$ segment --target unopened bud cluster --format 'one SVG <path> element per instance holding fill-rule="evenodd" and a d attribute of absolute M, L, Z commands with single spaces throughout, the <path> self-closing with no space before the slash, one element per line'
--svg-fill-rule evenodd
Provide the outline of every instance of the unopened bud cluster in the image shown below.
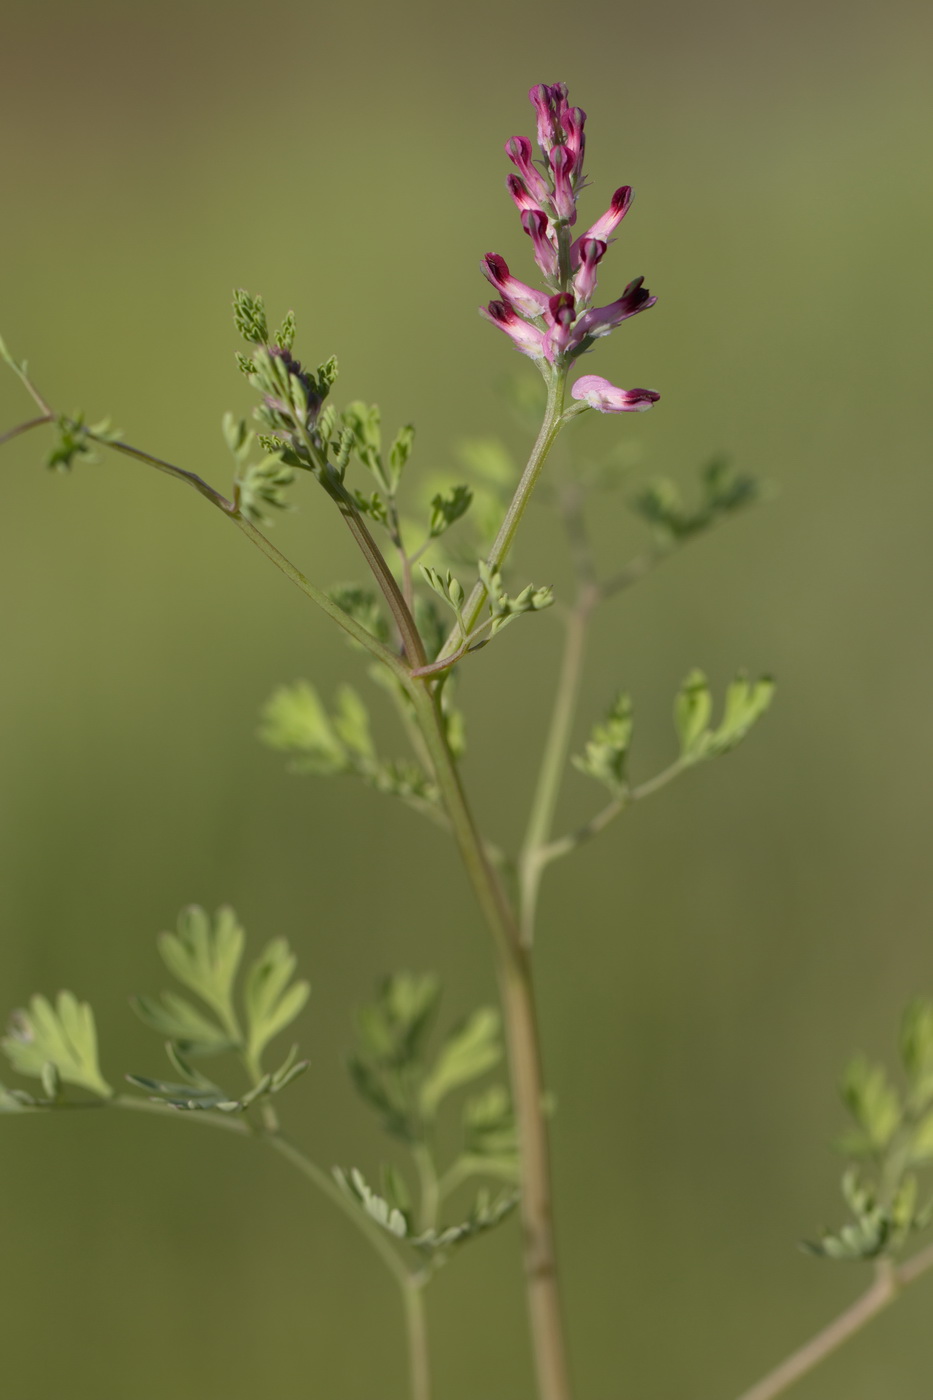
<path fill-rule="evenodd" d="M 504 149 L 519 173 L 508 176 L 507 185 L 533 247 L 534 258 L 544 278 L 546 290 L 535 289 L 513 277 L 504 258 L 494 253 L 486 254 L 481 269 L 500 296 L 481 311 L 491 322 L 505 332 L 520 351 L 535 360 L 546 375 L 551 367 L 564 372 L 571 362 L 625 320 L 656 303 L 639 278 L 629 283 L 617 300 L 603 307 L 592 306 L 597 284 L 597 271 L 614 233 L 630 207 L 632 191 L 628 185 L 617 189 L 607 210 L 585 233 L 574 239 L 572 231 L 577 219 L 577 198 L 584 185 L 585 111 L 569 105 L 566 84 L 538 84 L 528 94 L 537 112 L 537 138 L 541 156 L 535 161 L 530 140 L 521 136 L 510 137 Z M 621 390 L 598 376 L 584 376 L 571 391 L 574 398 L 603 412 L 638 411 L 649 408 L 661 396 L 646 389 Z"/>

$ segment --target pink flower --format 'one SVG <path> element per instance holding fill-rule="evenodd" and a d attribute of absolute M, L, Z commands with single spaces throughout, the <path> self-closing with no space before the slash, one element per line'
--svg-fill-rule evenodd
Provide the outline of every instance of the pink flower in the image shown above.
<path fill-rule="evenodd" d="M 605 241 L 609 239 L 623 219 L 631 204 L 633 194 L 631 186 L 623 186 L 615 191 L 610 207 L 587 231 L 583 238 L 595 238 Z"/>
<path fill-rule="evenodd" d="M 644 278 L 638 278 L 628 284 L 622 296 L 616 301 L 605 307 L 588 310 L 580 317 L 575 326 L 574 344 L 578 345 L 585 339 L 606 335 L 624 320 L 654 305 L 658 298 L 652 296 L 643 285 Z"/>
<path fill-rule="evenodd" d="M 550 191 L 546 181 L 533 164 L 531 143 L 524 137 L 511 137 L 505 146 L 506 153 L 515 165 L 527 189 L 534 197 L 537 204 L 548 202 L 550 198 Z"/>
<path fill-rule="evenodd" d="M 519 176 L 509 174 L 506 180 L 507 187 L 520 213 L 530 210 L 537 209 L 538 201 L 531 194 L 526 184 Z"/>
<path fill-rule="evenodd" d="M 598 265 L 607 250 L 607 242 L 585 235 L 580 241 L 579 266 L 574 278 L 574 290 L 579 301 L 584 305 L 591 300 L 596 287 Z"/>
<path fill-rule="evenodd" d="M 560 83 L 552 85 L 538 84 L 529 91 L 529 97 L 537 112 L 537 131 L 538 143 L 543 152 L 548 153 L 552 146 L 560 142 L 565 131 L 564 118 L 568 111 L 567 95 L 568 91 L 565 84 Z"/>
<path fill-rule="evenodd" d="M 574 337 L 575 303 L 572 293 L 559 293 L 548 299 L 546 317 L 549 327 L 544 340 L 544 348 L 547 359 L 552 362 L 567 351 L 573 342 Z"/>
<path fill-rule="evenodd" d="M 558 258 L 550 228 L 550 221 L 541 209 L 528 209 L 522 213 L 522 226 L 532 239 L 535 261 L 547 279 L 556 279 L 558 268 Z"/>
<path fill-rule="evenodd" d="M 480 308 L 480 314 L 502 330 L 510 337 L 517 349 L 532 358 L 542 360 L 547 358 L 544 342 L 545 337 L 543 332 L 530 325 L 520 317 L 508 301 L 493 300 L 485 307 Z"/>
<path fill-rule="evenodd" d="M 624 185 L 616 189 L 608 209 L 574 242 L 570 229 L 577 221 L 577 199 L 586 182 L 583 170 L 586 112 L 569 104 L 566 84 L 537 84 L 528 93 L 537 116 L 537 140 L 542 155 L 535 161 L 531 142 L 523 136 L 510 137 L 504 148 L 516 171 L 507 176 L 507 188 L 519 212 L 523 228 L 532 240 L 534 256 L 547 290 L 540 290 L 515 279 L 503 257 L 490 253 L 484 258 L 481 270 L 502 298 L 485 307 L 482 314 L 506 333 L 521 352 L 536 360 L 546 376 L 550 366 L 563 373 L 571 362 L 625 320 L 656 303 L 639 278 L 629 283 L 620 298 L 605 307 L 592 307 L 597 285 L 597 274 L 612 237 L 631 205 L 632 187 Z M 601 386 L 593 405 L 604 411 L 626 411 L 649 406 L 657 396 L 643 390 L 623 391 L 587 376 L 579 383 Z"/>
<path fill-rule="evenodd" d="M 573 181 L 573 174 L 575 162 L 573 153 L 565 145 L 554 145 L 549 154 L 549 161 L 553 176 L 554 186 L 554 205 L 558 218 L 572 225 L 576 220 L 576 204 Z"/>
<path fill-rule="evenodd" d="M 524 316 L 539 317 L 545 313 L 548 303 L 547 293 L 531 288 L 512 276 L 504 258 L 494 253 L 489 253 L 484 258 L 480 267 L 483 273 L 498 292 Z"/>
<path fill-rule="evenodd" d="M 624 390 L 613 385 L 603 377 L 592 375 L 586 375 L 577 380 L 571 391 L 572 397 L 603 413 L 638 412 L 645 411 L 660 399 L 660 394 L 654 391 L 643 389 Z"/>
<path fill-rule="evenodd" d="M 575 188 L 579 188 L 583 173 L 583 163 L 585 147 L 585 137 L 583 129 L 586 119 L 586 113 L 579 107 L 566 109 L 562 119 L 565 138 L 565 144 L 572 154 L 574 159 L 573 172 Z"/>

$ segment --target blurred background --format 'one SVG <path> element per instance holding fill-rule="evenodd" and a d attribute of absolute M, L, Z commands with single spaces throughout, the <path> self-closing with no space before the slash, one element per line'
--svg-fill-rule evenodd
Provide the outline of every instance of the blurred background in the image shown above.
<path fill-rule="evenodd" d="M 623 181 L 638 197 L 602 272 L 607 293 L 643 273 L 660 304 L 602 344 L 586 370 L 664 394 L 654 413 L 577 424 L 567 451 L 599 458 L 622 441 L 638 475 L 671 474 L 689 489 L 698 467 L 719 450 L 776 486 L 775 500 L 684 551 L 598 618 L 589 658 L 579 737 L 621 685 L 637 702 L 636 778 L 671 759 L 670 700 L 689 667 L 703 665 L 719 690 L 740 666 L 779 677 L 776 708 L 742 749 L 647 802 L 547 879 L 538 959 L 546 1060 L 557 1101 L 555 1159 L 569 1326 L 582 1400 L 635 1396 L 727 1400 L 812 1332 L 865 1286 L 862 1269 L 807 1259 L 795 1242 L 839 1220 L 836 1081 L 853 1050 L 892 1055 L 900 1008 L 933 985 L 931 537 L 929 406 L 933 188 L 929 162 L 931 10 L 925 5 L 657 0 L 654 6 L 378 3 L 6 2 L 3 41 L 0 326 L 56 405 L 114 419 L 130 440 L 225 485 L 231 468 L 218 428 L 225 409 L 247 413 L 250 393 L 234 367 L 230 288 L 262 290 L 273 315 L 296 308 L 302 359 L 341 358 L 337 398 L 379 400 L 388 426 L 415 420 L 421 472 L 453 471 L 458 441 L 501 432 L 519 457 L 528 445 L 505 416 L 496 385 L 527 366 L 475 313 L 489 293 L 476 264 L 492 248 L 531 281 L 529 250 L 504 187 L 506 137 L 534 131 L 527 87 L 563 79 L 589 115 L 589 222 Z M 234 903 L 256 941 L 286 935 L 315 986 L 301 1041 L 314 1066 L 284 1107 L 291 1130 L 317 1159 L 375 1169 L 386 1149 L 343 1070 L 352 1014 L 379 976 L 398 967 L 442 973 L 451 1019 L 495 995 L 488 946 L 450 846 L 415 815 L 349 782 L 297 779 L 254 740 L 259 705 L 279 682 L 307 676 L 328 695 L 344 676 L 366 685 L 362 661 L 238 533 L 178 484 L 117 457 L 62 477 L 44 472 L 39 433 L 3 449 L 0 524 L 1 1006 L 67 985 L 96 1006 L 106 1073 L 159 1071 L 162 1051 L 127 1008 L 127 994 L 165 985 L 152 940 L 185 902 Z M 398 1298 L 353 1232 L 278 1161 L 191 1126 L 113 1117 L 4 1119 L 0 1151 L 1 1327 L 6 1389 L 32 1400 L 69 1390 L 104 1400 L 266 1396 L 385 1400 L 406 1395 Z M 468 667 L 469 783 L 493 837 L 513 844 L 521 831 L 556 663 L 557 619 L 529 618 Z M 451 1264 L 429 1295 L 438 1400 L 530 1400 L 532 1390 L 514 1222 Z M 929 1393 L 929 1280 L 796 1392 L 802 1400 L 918 1400 Z M 274 538 L 322 585 L 361 571 L 325 500 L 303 481 Z M 593 522 L 604 567 L 618 566 L 645 540 L 622 492 L 598 499 Z M 525 576 L 569 586 L 558 530 L 538 508 L 519 551 Z M 29 417 L 29 402 L 10 374 L 0 380 L 0 428 Z M 600 794 L 573 774 L 558 825 L 587 816 Z"/>

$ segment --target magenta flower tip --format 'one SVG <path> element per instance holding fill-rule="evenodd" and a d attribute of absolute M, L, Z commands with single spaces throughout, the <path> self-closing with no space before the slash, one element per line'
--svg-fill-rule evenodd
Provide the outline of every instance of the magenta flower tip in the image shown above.
<path fill-rule="evenodd" d="M 660 398 L 660 394 L 655 391 L 640 389 L 625 390 L 613 385 L 603 377 L 595 375 L 586 375 L 577 380 L 571 390 L 571 395 L 575 400 L 583 402 L 600 412 L 606 413 L 629 412 L 641 412 L 650 409 Z"/>

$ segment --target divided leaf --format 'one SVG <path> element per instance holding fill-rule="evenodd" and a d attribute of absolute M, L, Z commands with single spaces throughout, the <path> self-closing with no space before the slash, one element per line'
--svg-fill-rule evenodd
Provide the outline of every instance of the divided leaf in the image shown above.
<path fill-rule="evenodd" d="M 768 708 L 774 694 L 774 682 L 767 676 L 753 682 L 741 675 L 728 685 L 722 720 L 717 728 L 710 728 L 712 701 L 708 683 L 703 671 L 694 670 L 686 678 L 675 701 L 675 724 L 680 741 L 680 761 L 684 764 L 691 764 L 728 752 L 739 743 Z"/>
<path fill-rule="evenodd" d="M 266 1045 L 298 1016 L 306 1003 L 310 992 L 310 984 L 306 981 L 292 982 L 297 960 L 284 938 L 272 940 L 247 973 L 244 992 L 248 1031 L 247 1036 L 247 1056 L 256 1065 Z"/>
<path fill-rule="evenodd" d="M 727 459 L 721 457 L 711 460 L 700 472 L 700 499 L 694 507 L 686 505 L 679 487 L 671 479 L 661 478 L 648 484 L 632 501 L 632 508 L 652 526 L 661 543 L 666 546 L 679 543 L 718 523 L 739 509 L 760 498 L 760 485 L 753 477 L 736 473 Z"/>
<path fill-rule="evenodd" d="M 586 743 L 584 754 L 572 758 L 573 765 L 580 771 L 605 785 L 616 799 L 623 797 L 627 790 L 627 764 L 633 730 L 633 708 L 630 696 L 621 692 L 610 708 L 604 720 L 594 726 L 590 739 Z"/>
<path fill-rule="evenodd" d="M 71 992 L 61 991 L 54 1006 L 42 995 L 32 997 L 28 1009 L 13 1012 L 7 1034 L 0 1046 L 15 1070 L 24 1075 L 40 1079 L 50 1098 L 56 1097 L 58 1080 L 86 1089 L 102 1098 L 112 1097 L 113 1090 L 103 1077 L 99 1069 L 95 1021 L 91 1007 L 86 1003 L 80 1003 Z"/>
<path fill-rule="evenodd" d="M 242 1038 L 233 998 L 234 987 L 245 944 L 245 934 L 234 911 L 227 905 L 218 910 L 212 926 L 210 917 L 201 906 L 193 905 L 184 909 L 179 916 L 176 933 L 163 932 L 158 939 L 159 951 L 166 966 L 177 980 L 200 996 L 218 1016 L 230 1040 L 236 1043 Z"/>
<path fill-rule="evenodd" d="M 445 494 L 438 493 L 432 498 L 429 531 L 430 538 L 438 538 L 467 512 L 473 500 L 473 491 L 467 485 L 457 485 Z"/>
<path fill-rule="evenodd" d="M 491 1008 L 480 1008 L 469 1016 L 463 1024 L 449 1035 L 421 1086 L 420 1097 L 421 1110 L 426 1119 L 434 1116 L 440 1103 L 450 1092 L 478 1078 L 501 1061 L 502 1055 L 499 1013 Z"/>
<path fill-rule="evenodd" d="M 433 780 L 415 762 L 383 760 L 376 754 L 370 731 L 368 712 L 358 693 L 346 685 L 337 692 L 335 711 L 329 715 L 313 686 L 303 681 L 278 688 L 263 708 L 260 738 L 271 747 L 293 754 L 292 771 L 317 775 L 355 775 L 380 792 L 400 797 L 416 805 L 436 802 L 438 794 Z"/>
<path fill-rule="evenodd" d="M 462 1171 L 494 1176 L 515 1184 L 520 1183 L 521 1171 L 518 1153 L 518 1135 L 509 1095 L 504 1085 L 494 1084 L 479 1094 L 468 1099 L 463 1109 L 463 1150 L 458 1165 Z"/>

